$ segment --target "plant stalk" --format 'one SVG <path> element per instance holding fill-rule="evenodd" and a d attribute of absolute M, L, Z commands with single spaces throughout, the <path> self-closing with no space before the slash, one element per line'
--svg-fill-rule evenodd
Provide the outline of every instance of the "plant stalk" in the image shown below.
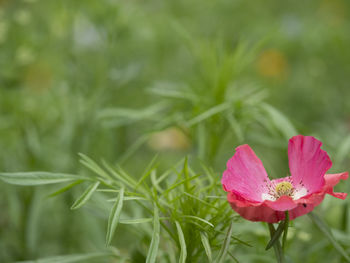
<path fill-rule="evenodd" d="M 285 219 L 284 230 L 282 242 L 282 249 L 284 253 L 286 245 L 287 239 L 287 237 L 289 225 L 289 213 L 287 210 L 285 213 Z"/>
<path fill-rule="evenodd" d="M 279 240 L 277 240 L 274 244 L 273 246 L 275 254 L 277 261 L 277 263 L 284 263 L 284 256 L 282 248 Z M 273 225 L 274 224 L 268 223 L 268 225 L 270 233 L 270 237 L 272 238 L 276 230 L 275 229 Z"/>

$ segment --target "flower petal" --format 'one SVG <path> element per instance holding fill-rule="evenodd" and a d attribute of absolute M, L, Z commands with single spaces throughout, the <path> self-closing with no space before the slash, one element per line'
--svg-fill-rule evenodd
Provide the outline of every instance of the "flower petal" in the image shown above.
<path fill-rule="evenodd" d="M 256 206 L 252 206 L 249 202 L 245 205 L 247 206 L 241 206 L 243 205 L 242 201 L 237 200 L 237 196 L 233 193 L 228 193 L 228 200 L 233 210 L 234 210 L 244 218 L 251 221 L 261 221 L 270 223 L 274 223 L 279 222 L 279 221 L 284 219 L 285 215 L 284 216 L 284 212 L 277 211 L 270 208 L 261 204 L 256 204 Z"/>
<path fill-rule="evenodd" d="M 262 194 L 268 192 L 267 186 L 270 182 L 264 167 L 261 161 L 255 154 L 253 150 L 247 145 L 243 145 L 236 148 L 236 152 L 232 158 L 227 162 L 227 168 L 223 175 L 222 179 L 222 183 L 225 191 L 233 192 L 239 195 L 243 198 L 254 201 L 262 201 Z"/>
<path fill-rule="evenodd" d="M 293 199 L 291 197 L 287 196 L 281 196 L 280 198 L 275 201 L 265 200 L 264 203 L 265 204 L 269 207 L 274 210 L 280 211 L 284 211 L 291 210 L 297 207 L 297 205 Z"/>
<path fill-rule="evenodd" d="M 345 173 L 331 174 L 326 174 L 324 178 L 325 178 L 325 184 L 324 191 L 329 194 L 333 196 L 344 200 L 346 198 L 347 194 L 345 193 L 334 193 L 333 191 L 333 187 L 337 184 L 338 184 L 340 180 L 344 180 L 348 179 L 348 172 L 343 172 Z"/>
<path fill-rule="evenodd" d="M 298 217 L 306 214 L 312 211 L 321 201 L 322 203 L 323 197 L 319 202 L 318 204 L 300 204 L 295 208 L 294 209 L 289 211 L 289 219 L 292 220 Z"/>
<path fill-rule="evenodd" d="M 266 205 L 267 200 L 262 203 L 255 203 L 245 200 L 241 200 L 238 196 L 233 193 L 228 193 L 227 199 L 231 206 L 233 210 L 240 214 L 244 218 L 251 221 L 255 221 L 272 223 L 276 223 L 280 221 L 285 219 L 285 211 L 276 210 Z M 292 220 L 298 217 L 308 213 L 312 211 L 315 207 L 321 203 L 324 198 L 325 193 L 320 193 L 318 194 L 314 194 L 312 198 L 307 200 L 303 203 L 295 203 L 295 206 L 289 212 L 289 219 Z"/>
<path fill-rule="evenodd" d="M 324 178 L 325 172 L 333 165 L 328 155 L 324 150 L 320 149 L 322 143 L 313 137 L 311 136 L 305 136 L 299 135 L 292 137 L 289 141 L 288 150 L 289 162 L 289 166 L 293 183 L 295 188 L 299 188 L 304 187 L 308 190 L 308 194 L 310 194 L 321 190 L 325 183 Z"/>

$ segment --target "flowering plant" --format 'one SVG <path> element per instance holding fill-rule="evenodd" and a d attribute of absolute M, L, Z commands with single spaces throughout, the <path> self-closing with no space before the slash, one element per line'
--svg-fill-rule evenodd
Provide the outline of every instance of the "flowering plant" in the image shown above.
<path fill-rule="evenodd" d="M 227 168 L 224 173 L 222 179 L 223 188 L 228 193 L 227 198 L 232 208 L 244 218 L 253 221 L 262 221 L 270 223 L 275 223 L 285 219 L 285 211 L 289 211 L 289 217 L 292 219 L 303 215 L 313 210 L 315 206 L 319 205 L 327 193 L 341 199 L 346 199 L 347 193 L 337 193 L 333 192 L 333 187 L 342 179 L 344 180 L 348 178 L 348 172 L 333 174 L 326 174 L 332 165 L 332 163 L 327 153 L 321 148 L 322 143 L 313 137 L 299 135 L 290 138 L 288 148 L 289 164 L 291 176 L 270 180 L 260 160 L 248 145 L 243 145 L 236 148 L 236 152 L 232 158 L 227 162 Z"/>

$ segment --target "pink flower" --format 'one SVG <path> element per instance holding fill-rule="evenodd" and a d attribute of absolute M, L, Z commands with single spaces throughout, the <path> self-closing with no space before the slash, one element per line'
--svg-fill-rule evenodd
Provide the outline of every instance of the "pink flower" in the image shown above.
<path fill-rule="evenodd" d="M 285 211 L 289 211 L 290 220 L 303 215 L 311 211 L 323 201 L 325 194 L 329 194 L 341 199 L 346 199 L 347 193 L 337 193 L 333 192 L 333 188 L 341 179 L 345 181 L 348 177 L 348 172 L 336 174 L 326 174 L 326 171 L 333 165 L 327 153 L 321 149 L 322 143 L 313 137 L 298 135 L 290 139 L 288 146 L 289 165 L 291 176 L 272 180 L 270 180 L 261 161 L 248 145 L 243 145 L 236 148 L 236 152 L 232 158 L 227 162 L 227 168 L 223 174 L 222 181 L 223 188 L 228 193 L 227 198 L 232 208 L 244 218 L 253 221 L 262 221 L 270 223 L 275 223 L 285 218 Z"/>

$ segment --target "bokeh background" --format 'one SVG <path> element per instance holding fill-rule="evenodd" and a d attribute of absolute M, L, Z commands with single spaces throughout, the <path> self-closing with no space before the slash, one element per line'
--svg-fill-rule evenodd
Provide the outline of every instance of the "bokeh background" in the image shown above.
<path fill-rule="evenodd" d="M 202 160 L 216 172 L 219 181 L 227 160 L 239 144 L 248 143 L 255 149 L 271 177 L 282 177 L 288 173 L 286 146 L 288 138 L 296 134 L 312 135 L 322 140 L 333 161 L 333 171 L 349 170 L 350 145 L 350 87 L 350 3 L 344 0 L 301 1 L 185 0 L 151 1 L 83 0 L 0 0 L 0 171 L 42 171 L 80 173 L 86 172 L 79 163 L 78 152 L 84 153 L 97 161 L 103 159 L 123 165 L 131 174 L 138 174 L 157 152 L 161 153 L 161 169 L 167 168 L 188 154 Z M 0 262 L 10 262 L 64 254 L 98 251 L 104 248 L 107 212 L 103 201 L 96 197 L 91 205 L 77 211 L 70 211 L 70 206 L 83 188 L 79 188 L 54 198 L 46 197 L 58 187 L 16 187 L 0 182 Z M 342 262 L 332 247 L 306 216 L 295 221 L 289 253 L 291 262 L 299 262 L 307 257 L 307 262 Z M 350 248 L 349 202 L 327 198 L 318 211 L 332 228 L 334 234 L 346 250 Z M 263 224 L 247 223 L 243 221 L 233 232 L 252 244 L 253 248 L 235 248 L 237 259 L 241 262 L 270 262 L 272 255 L 247 258 L 262 250 L 268 239 Z M 139 252 L 140 240 L 134 239 L 125 230 L 125 234 L 118 234 L 114 243 L 123 253 L 132 255 L 132 262 L 143 262 Z M 344 183 L 338 190 L 349 191 L 350 183 Z"/>

